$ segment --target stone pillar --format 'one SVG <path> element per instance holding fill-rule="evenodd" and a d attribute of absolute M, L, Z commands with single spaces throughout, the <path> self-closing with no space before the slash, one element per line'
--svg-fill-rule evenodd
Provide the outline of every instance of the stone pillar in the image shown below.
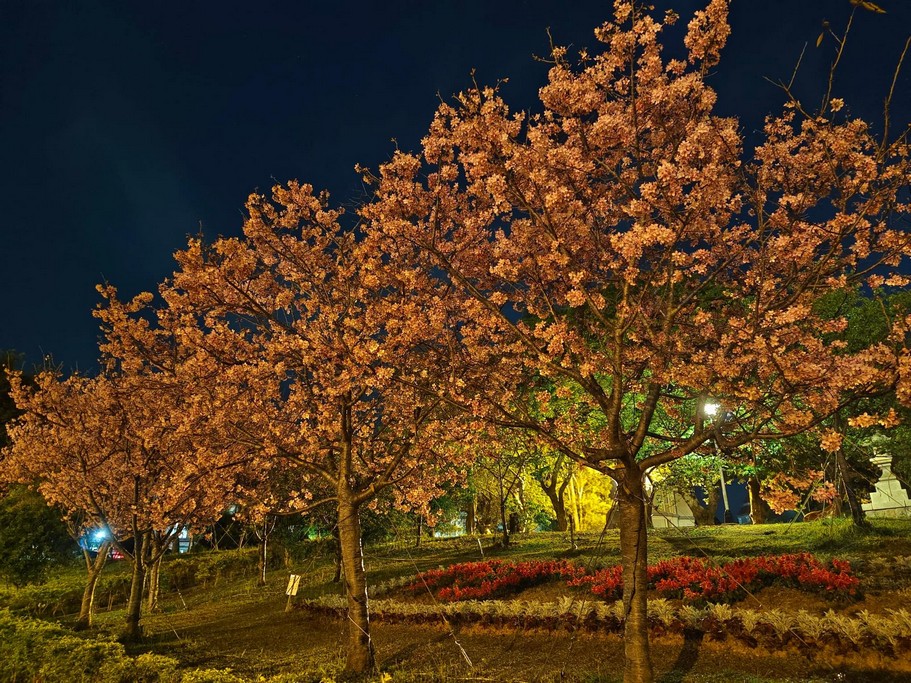
<path fill-rule="evenodd" d="M 862 505 L 868 517 L 886 518 L 911 517 L 911 500 L 899 481 L 892 471 L 892 454 L 877 453 L 870 461 L 881 469 L 882 473 L 875 485 L 875 491 L 871 493 L 871 502 Z"/>

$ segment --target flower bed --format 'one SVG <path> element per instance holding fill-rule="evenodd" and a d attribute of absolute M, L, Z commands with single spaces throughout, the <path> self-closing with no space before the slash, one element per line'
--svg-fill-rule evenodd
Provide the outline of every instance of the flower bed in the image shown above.
<path fill-rule="evenodd" d="M 808 553 L 744 558 L 718 565 L 711 565 L 697 558 L 683 557 L 662 561 L 648 568 L 649 586 L 664 597 L 695 601 L 723 602 L 738 599 L 765 586 L 774 584 L 832 595 L 848 596 L 856 594 L 859 581 L 852 573 L 849 562 L 835 560 L 825 563 Z M 570 580 L 570 585 L 578 586 L 589 585 L 593 593 L 608 600 L 618 599 L 622 594 L 622 569 L 616 566 L 588 575 L 580 576 Z"/>
<path fill-rule="evenodd" d="M 405 589 L 413 593 L 430 589 L 438 599 L 445 601 L 482 600 L 506 596 L 557 578 L 572 579 L 582 575 L 583 569 L 565 560 L 512 562 L 500 560 L 455 564 L 443 569 L 425 571 Z"/>
<path fill-rule="evenodd" d="M 718 565 L 712 565 L 698 558 L 682 557 L 662 561 L 648 568 L 649 587 L 664 597 L 681 599 L 692 602 L 725 602 L 738 599 L 765 586 L 774 584 L 831 595 L 848 596 L 855 595 L 860 581 L 851 573 L 850 564 L 836 559 L 825 563 L 808 553 L 745 558 Z M 456 564 L 446 568 L 423 572 L 405 588 L 414 594 L 430 589 L 441 601 L 485 600 L 513 595 L 527 588 L 558 579 L 566 580 L 569 586 L 587 586 L 594 594 L 607 600 L 617 600 L 622 594 L 622 568 L 618 565 L 587 574 L 584 568 L 566 561 L 539 561 L 509 562 L 502 559 Z"/>

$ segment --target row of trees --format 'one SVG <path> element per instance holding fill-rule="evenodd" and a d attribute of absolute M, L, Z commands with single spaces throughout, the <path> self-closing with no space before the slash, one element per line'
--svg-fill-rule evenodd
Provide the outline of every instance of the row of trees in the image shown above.
<path fill-rule="evenodd" d="M 880 139 L 828 92 L 812 113 L 794 97 L 765 124 L 761 143 L 747 149 L 735 119 L 715 114 L 715 94 L 705 81 L 728 37 L 727 2 L 714 0 L 687 25 L 685 59 L 665 59 L 659 37 L 677 16 L 657 18 L 630 2 L 617 1 L 613 19 L 595 32 L 604 49 L 574 61 L 556 46 L 538 112 L 511 112 L 497 88 L 475 87 L 440 106 L 418 153 L 399 151 L 375 173 L 361 170 L 375 194 L 357 209 L 359 224 L 348 228 L 326 197 L 295 181 L 249 198 L 242 238 L 194 239 L 177 255 L 178 269 L 157 291 L 123 302 L 111 286 L 101 287 L 102 373 L 96 377 L 40 375 L 33 389 L 13 380 L 13 396 L 25 414 L 9 429 L 14 443 L 3 459 L 5 477 L 37 481 L 47 499 L 105 526 L 134 563 L 134 588 L 156 562 L 176 524 L 194 524 L 229 499 L 267 508 L 306 509 L 323 503 L 335 505 L 350 618 L 347 671 L 366 671 L 374 667 L 359 517 L 385 491 L 402 507 L 424 507 L 477 456 L 497 454 L 503 445 L 524 438 L 615 481 L 624 577 L 626 681 L 652 681 L 646 614 L 647 515 L 644 476 L 654 468 L 683 458 L 816 431 L 825 450 L 838 452 L 843 436 L 827 422 L 865 397 L 894 393 L 901 403 L 911 401 L 908 315 L 883 308 L 885 332 L 856 348 L 844 337 L 854 294 L 877 298 L 908 283 L 908 184 L 911 168 L 907 138 Z M 139 594 L 131 600 L 129 631 L 139 635 Z M 870 413 L 864 423 L 892 425 L 893 416 Z M 723 419 L 706 414 L 709 399 L 723 405 Z"/>

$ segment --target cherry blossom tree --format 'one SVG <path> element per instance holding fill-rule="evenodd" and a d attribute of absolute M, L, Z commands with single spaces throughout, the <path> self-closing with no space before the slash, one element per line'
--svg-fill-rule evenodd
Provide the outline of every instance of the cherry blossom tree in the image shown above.
<path fill-rule="evenodd" d="M 56 372 L 39 373 L 32 388 L 13 375 L 12 395 L 23 414 L 8 427 L 12 445 L 4 451 L 0 474 L 4 480 L 34 484 L 48 501 L 61 507 L 84 528 L 103 529 L 108 540 L 130 559 L 133 569 L 124 636 L 129 639 L 140 638 L 143 591 L 147 571 L 156 566 L 173 536 L 181 526 L 204 523 L 216 516 L 233 484 L 226 478 L 212 476 L 203 453 L 170 418 L 185 413 L 177 395 L 131 376 L 104 374 L 91 378 L 75 375 L 62 380 Z M 87 561 L 88 581 L 84 602 L 90 611 L 94 585 L 103 563 Z"/>
<path fill-rule="evenodd" d="M 208 454 L 231 448 L 243 451 L 266 467 L 294 466 L 301 474 L 283 504 L 301 511 L 325 503 L 335 504 L 350 622 L 346 671 L 363 672 L 375 668 L 360 525 L 361 511 L 394 486 L 404 507 L 421 507 L 439 493 L 439 478 L 452 476 L 452 454 L 441 455 L 439 444 L 458 436 L 445 405 L 435 398 L 450 366 L 445 360 L 454 340 L 445 323 L 446 296 L 419 267 L 389 267 L 387 256 L 357 240 L 357 234 L 338 223 L 340 214 L 309 186 L 294 182 L 273 188 L 272 198 L 254 193 L 249 199 L 243 237 L 218 239 L 210 246 L 195 238 L 176 256 L 180 269 L 159 289 L 163 305 L 151 308 L 151 294 L 122 304 L 111 289 L 104 291 L 109 303 L 98 312 L 111 343 L 104 350 L 125 367 L 152 365 L 168 376 L 178 376 L 173 358 L 180 358 L 180 381 L 207 422 Z"/>
<path fill-rule="evenodd" d="M 888 339 L 854 350 L 833 338 L 846 321 L 821 315 L 814 306 L 826 293 L 863 287 L 906 286 L 909 248 L 907 186 L 911 169 L 907 139 L 878 140 L 868 124 L 848 115 L 841 100 L 831 96 L 812 114 L 795 98 L 766 122 L 761 143 L 747 150 L 735 119 L 715 114 L 716 95 L 706 81 L 729 35 L 726 1 L 714 0 L 687 25 L 685 60 L 663 58 L 660 36 L 677 15 L 657 19 L 633 2 L 617 0 L 613 19 L 595 32 L 604 49 L 573 62 L 564 48 L 553 48 L 548 82 L 541 90 L 538 113 L 511 112 L 497 88 L 475 87 L 440 106 L 419 153 L 399 152 L 375 174 L 363 173 L 376 189 L 375 200 L 362 210 L 368 233 L 402 263 L 414 264 L 462 297 L 459 333 L 463 385 L 450 385 L 448 399 L 493 424 L 527 430 L 569 458 L 611 476 L 617 482 L 625 609 L 626 681 L 652 681 L 646 606 L 646 514 L 643 478 L 649 469 L 694 452 L 729 451 L 745 443 L 812 430 L 857 396 L 882 392 L 898 383 L 900 400 L 908 401 L 911 358 L 902 348 L 909 321 L 897 320 Z M 566 397 L 579 393 L 572 409 L 556 409 L 546 385 L 556 379 Z M 709 397 L 723 408 L 710 420 L 704 407 Z M 838 448 L 835 435 L 825 432 L 822 447 Z"/>

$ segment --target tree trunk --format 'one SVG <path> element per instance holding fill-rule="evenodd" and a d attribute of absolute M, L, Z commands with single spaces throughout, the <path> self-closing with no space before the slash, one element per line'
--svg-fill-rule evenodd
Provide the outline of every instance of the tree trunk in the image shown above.
<path fill-rule="evenodd" d="M 421 547 L 423 530 L 423 516 L 418 514 L 417 525 L 417 529 L 415 547 L 419 548 Z"/>
<path fill-rule="evenodd" d="M 258 576 L 256 585 L 261 587 L 266 585 L 266 580 L 268 553 L 268 545 L 269 533 L 268 518 L 263 519 L 263 526 L 259 546 Z"/>
<path fill-rule="evenodd" d="M 466 511 L 466 525 L 465 532 L 469 535 L 474 535 L 476 532 L 476 498 L 472 496 L 471 502 Z"/>
<path fill-rule="evenodd" d="M 707 504 L 704 506 L 692 490 L 686 490 L 678 491 L 692 510 L 697 526 L 710 526 L 715 524 L 715 514 L 720 494 L 719 488 L 713 487 L 706 490 Z"/>
<path fill-rule="evenodd" d="M 838 473 L 845 491 L 845 494 L 851 514 L 853 525 L 860 529 L 871 529 L 870 521 L 869 522 L 853 487 L 851 481 L 849 466 L 845 457 L 844 452 L 840 447 L 836 454 L 836 461 Z"/>
<path fill-rule="evenodd" d="M 565 505 L 561 499 L 559 502 L 559 507 L 554 505 L 554 510 L 556 517 L 556 530 L 564 532 L 568 530 L 568 522 Z"/>
<path fill-rule="evenodd" d="M 349 499 L 345 500 L 340 496 L 338 525 L 348 609 L 348 644 L 345 671 L 349 673 L 365 673 L 375 669 L 375 656 L 370 631 L 367 588 L 358 507 Z"/>
<path fill-rule="evenodd" d="M 564 532 L 568 530 L 567 512 L 566 507 L 564 494 L 558 491 L 556 485 L 550 486 L 546 485 L 542 482 L 539 482 L 550 502 L 554 511 L 557 531 Z"/>
<path fill-rule="evenodd" d="M 502 529 L 502 544 L 505 549 L 510 546 L 510 533 L 506 510 L 505 502 L 501 498 L 500 509 L 500 513 Z"/>
<path fill-rule="evenodd" d="M 333 583 L 337 583 L 341 581 L 342 571 L 342 551 L 338 524 L 332 530 L 334 552 L 335 568 L 335 572 L 332 581 Z"/>
<path fill-rule="evenodd" d="M 133 562 L 130 592 L 126 615 L 126 624 L 123 636 L 126 641 L 137 641 L 142 638 L 141 615 L 142 607 L 143 587 L 145 580 L 145 567 L 144 562 L 145 550 L 145 533 L 137 533 L 134 537 Z"/>
<path fill-rule="evenodd" d="M 624 652 L 625 656 L 624 683 L 652 683 L 654 677 L 650 655 L 647 612 L 647 535 L 645 493 L 643 483 L 643 472 L 634 464 L 626 463 L 624 479 L 619 486 L 618 502 L 620 517 L 620 546 L 622 561 L 624 620 Z"/>
<path fill-rule="evenodd" d="M 573 551 L 578 550 L 578 547 L 575 540 L 575 519 L 573 515 L 569 515 L 568 522 L 568 526 L 570 537 L 571 548 Z"/>
<path fill-rule="evenodd" d="M 518 478 L 516 482 L 516 487 L 515 496 L 518 508 L 518 512 L 514 513 L 515 517 L 515 523 L 514 527 L 511 531 L 514 533 L 526 533 L 526 500 L 524 479 Z M 511 514 L 510 519 L 514 517 Z"/>
<path fill-rule="evenodd" d="M 94 560 L 90 559 L 87 550 L 83 549 L 87 572 L 87 579 L 82 598 L 80 612 L 75 625 L 76 630 L 83 630 L 91 627 L 95 593 L 97 582 L 107 561 L 111 543 L 105 542 L 99 548 Z"/>
<path fill-rule="evenodd" d="M 749 499 L 751 523 L 755 525 L 765 523 L 768 517 L 770 510 L 768 504 L 761 498 L 761 483 L 758 477 L 752 476 L 748 478 Z"/>
<path fill-rule="evenodd" d="M 163 554 L 159 553 L 157 558 L 148 565 L 147 573 L 148 577 L 147 588 L 147 608 L 148 612 L 153 612 L 158 610 L 158 605 L 160 582 L 160 570 Z"/>
<path fill-rule="evenodd" d="M 832 460 L 827 460 L 824 471 L 825 481 L 831 482 L 836 487 L 836 491 L 838 490 L 839 472 L 837 457 Z M 834 499 L 830 502 L 825 502 L 823 508 L 826 512 L 827 516 L 832 516 L 839 517 L 842 515 L 843 501 L 842 497 L 836 495 Z"/>
<path fill-rule="evenodd" d="M 654 501 L 655 489 L 649 480 L 649 487 L 643 487 L 645 511 L 645 523 L 647 529 L 654 529 L 653 521 Z"/>

